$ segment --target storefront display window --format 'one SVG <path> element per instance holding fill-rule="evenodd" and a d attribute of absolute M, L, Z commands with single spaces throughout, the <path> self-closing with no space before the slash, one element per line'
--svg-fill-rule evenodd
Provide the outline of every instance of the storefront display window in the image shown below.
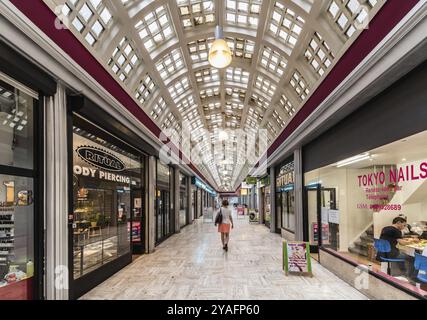
<path fill-rule="evenodd" d="M 277 227 L 286 229 L 288 231 L 295 232 L 295 201 L 294 182 L 295 178 L 294 169 L 294 162 L 292 161 L 281 166 L 276 178 L 276 211 L 278 224 Z"/>
<path fill-rule="evenodd" d="M 142 164 L 140 156 L 135 155 L 79 127 L 73 127 L 73 219 L 73 259 L 74 279 L 77 279 L 122 256 L 131 252 L 131 232 L 133 241 L 140 241 L 143 228 L 141 218 L 134 215 L 141 212 L 141 196 L 136 192 L 142 188 Z"/>
<path fill-rule="evenodd" d="M 34 231 L 35 202 L 33 170 L 34 166 L 34 115 L 37 96 L 17 89 L 5 82 L 0 81 L 0 223 L 0 300 L 9 299 L 33 299 L 33 294 L 35 262 L 34 258 Z M 10 174 L 11 169 L 20 176 Z"/>
<path fill-rule="evenodd" d="M 417 270 L 415 260 L 426 258 L 427 252 L 427 153 L 423 147 L 427 140 L 427 130 L 406 138 L 363 153 L 354 155 L 330 165 L 305 173 L 305 185 L 309 194 L 307 198 L 309 215 L 310 239 L 311 244 L 320 240 L 322 247 L 333 251 L 360 264 L 371 266 L 374 272 L 388 274 L 388 279 L 417 291 L 417 282 L 422 289 L 427 290 L 426 284 L 418 277 L 425 272 Z M 382 258 L 400 258 L 400 260 L 389 264 Z M 320 222 L 316 217 L 317 212 Z"/>

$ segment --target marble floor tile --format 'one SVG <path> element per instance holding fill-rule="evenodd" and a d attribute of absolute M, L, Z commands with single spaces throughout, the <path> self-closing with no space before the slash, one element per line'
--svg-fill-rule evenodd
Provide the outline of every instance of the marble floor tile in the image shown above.
<path fill-rule="evenodd" d="M 223 251 L 218 232 L 211 222 L 204 222 L 201 218 L 185 228 L 159 245 L 154 253 L 137 258 L 129 265 L 86 294 L 80 299 L 179 299 L 246 300 L 266 299 L 270 300 L 307 299 L 319 300 L 332 299 L 368 299 L 364 295 L 337 277 L 312 259 L 313 277 L 305 277 L 293 275 L 286 276 L 282 270 L 282 240 L 280 236 L 272 233 L 264 225 L 249 224 L 247 219 L 235 219 L 235 228 L 232 230 L 228 252 Z"/>

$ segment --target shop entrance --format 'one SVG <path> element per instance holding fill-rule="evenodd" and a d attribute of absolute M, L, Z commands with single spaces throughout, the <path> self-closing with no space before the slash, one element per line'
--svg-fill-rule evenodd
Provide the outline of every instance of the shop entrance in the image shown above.
<path fill-rule="evenodd" d="M 157 189 L 157 217 L 156 222 L 157 226 L 156 239 L 157 243 L 159 243 L 166 239 L 172 232 L 172 228 L 171 223 L 172 223 L 170 206 L 170 191 L 163 189 Z"/>
<path fill-rule="evenodd" d="M 336 188 L 322 188 L 320 184 L 305 186 L 304 197 L 305 195 L 304 208 L 305 221 L 309 221 L 304 225 L 305 240 L 310 242 L 311 251 L 317 253 L 320 246 L 324 245 L 337 250 L 339 246 L 339 225 L 329 221 L 327 214 L 323 211 L 331 209 L 335 210 L 337 209 L 336 198 Z"/>
<path fill-rule="evenodd" d="M 132 250 L 132 254 L 143 254 L 145 250 L 145 240 L 143 236 L 144 224 L 144 212 L 143 190 L 140 188 L 136 189 L 131 189 L 131 205 L 132 209 L 131 222 L 131 228 Z"/>

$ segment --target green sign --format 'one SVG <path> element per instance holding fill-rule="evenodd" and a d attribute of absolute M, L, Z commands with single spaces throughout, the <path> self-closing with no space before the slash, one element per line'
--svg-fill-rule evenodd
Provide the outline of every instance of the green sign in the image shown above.
<path fill-rule="evenodd" d="M 310 246 L 309 242 L 283 241 L 283 269 L 287 275 L 290 273 L 295 273 L 303 275 L 307 275 L 312 276 L 311 260 L 310 251 Z"/>
<path fill-rule="evenodd" d="M 253 185 L 257 184 L 257 178 L 255 177 L 247 177 L 246 179 L 246 183 L 249 184 Z"/>

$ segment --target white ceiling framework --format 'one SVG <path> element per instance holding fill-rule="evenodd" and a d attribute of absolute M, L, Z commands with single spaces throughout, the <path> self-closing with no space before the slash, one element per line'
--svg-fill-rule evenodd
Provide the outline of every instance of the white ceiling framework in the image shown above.
<path fill-rule="evenodd" d="M 220 191 L 230 191 L 235 189 L 245 177 L 258 158 L 282 131 L 369 22 L 386 0 L 44 0 L 75 35 L 161 129 L 167 132 L 205 176 Z M 229 67 L 219 70 L 211 67 L 207 59 L 210 46 L 214 39 L 214 29 L 217 24 L 223 26 L 225 38 L 233 54 L 233 61 Z M 186 136 L 183 131 L 191 133 L 191 142 Z M 256 138 L 245 133 L 258 134 Z"/>

